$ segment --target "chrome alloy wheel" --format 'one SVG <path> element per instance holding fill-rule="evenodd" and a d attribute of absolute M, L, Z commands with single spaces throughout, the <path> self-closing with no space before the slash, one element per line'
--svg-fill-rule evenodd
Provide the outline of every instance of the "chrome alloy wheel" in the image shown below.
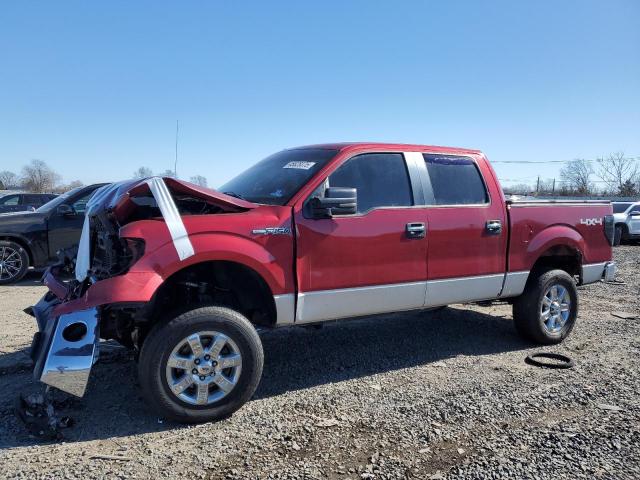
<path fill-rule="evenodd" d="M 219 332 L 213 331 L 203 331 L 191 335 L 179 342 L 168 357 L 166 368 L 166 380 L 172 393 L 181 400 L 192 405 L 210 405 L 227 396 L 235 387 L 240 377 L 242 362 L 240 351 L 235 342 L 227 336 Z"/>
<path fill-rule="evenodd" d="M 554 284 L 548 288 L 543 297 L 540 312 L 540 319 L 548 333 L 555 334 L 560 332 L 568 320 L 571 313 L 571 298 L 567 289 L 560 284 Z"/>
<path fill-rule="evenodd" d="M 22 258 L 19 251 L 11 247 L 3 246 L 0 249 L 0 280 L 9 280 L 17 276 L 23 267 L 22 262 Z"/>

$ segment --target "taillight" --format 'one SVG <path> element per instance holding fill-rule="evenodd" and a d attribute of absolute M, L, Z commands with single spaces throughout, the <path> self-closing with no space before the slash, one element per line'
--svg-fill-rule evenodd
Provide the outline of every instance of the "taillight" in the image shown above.
<path fill-rule="evenodd" d="M 606 215 L 604 218 L 604 233 L 610 244 L 610 245 L 614 245 L 615 235 L 615 228 L 614 219 L 613 215 Z"/>

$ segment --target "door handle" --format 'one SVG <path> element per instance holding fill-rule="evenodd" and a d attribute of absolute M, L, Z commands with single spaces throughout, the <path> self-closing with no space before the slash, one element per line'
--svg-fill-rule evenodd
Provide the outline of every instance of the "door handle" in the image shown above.
<path fill-rule="evenodd" d="M 488 220 L 485 227 L 488 232 L 494 234 L 498 234 L 502 232 L 502 222 L 499 220 Z"/>
<path fill-rule="evenodd" d="M 426 237 L 426 227 L 424 223 L 416 222 L 411 222 L 406 224 L 406 236 L 411 239 L 418 239 Z"/>

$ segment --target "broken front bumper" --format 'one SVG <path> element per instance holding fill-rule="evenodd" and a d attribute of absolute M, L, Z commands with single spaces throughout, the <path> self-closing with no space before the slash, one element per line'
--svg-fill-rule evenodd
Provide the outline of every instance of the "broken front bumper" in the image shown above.
<path fill-rule="evenodd" d="M 97 358 L 99 337 L 99 316 L 97 308 L 91 308 L 57 316 L 53 315 L 54 308 L 61 302 L 49 291 L 32 309 L 39 326 L 39 332 L 34 335 L 31 352 L 31 356 L 35 363 L 34 372 L 34 379 L 76 396 L 80 397 L 84 395 L 92 366 Z"/>

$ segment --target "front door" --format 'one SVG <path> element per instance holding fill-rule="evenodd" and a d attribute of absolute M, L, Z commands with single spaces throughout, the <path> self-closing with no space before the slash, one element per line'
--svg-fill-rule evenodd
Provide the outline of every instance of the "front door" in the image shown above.
<path fill-rule="evenodd" d="M 54 259 L 58 251 L 76 246 L 79 242 L 83 224 L 87 203 L 95 191 L 95 188 L 87 192 L 82 193 L 68 199 L 67 205 L 71 206 L 72 212 L 66 215 L 54 210 L 48 220 L 49 256 Z"/>
<path fill-rule="evenodd" d="M 426 209 L 422 206 L 416 206 L 405 156 L 401 153 L 369 153 L 352 157 L 335 170 L 311 196 L 319 195 L 328 187 L 348 187 L 357 189 L 357 213 L 324 219 L 312 219 L 304 208 L 296 212 L 297 242 L 296 272 L 299 288 L 295 323 L 305 323 L 340 318 L 419 308 L 424 305 L 426 272 L 427 238 L 419 229 L 426 229 Z"/>
<path fill-rule="evenodd" d="M 472 157 L 423 153 L 430 190 L 425 196 L 430 204 L 428 215 L 429 229 L 427 235 L 429 240 L 428 275 L 426 306 L 435 306 L 496 298 L 502 290 L 505 268 L 507 229 L 503 198 L 492 198 L 481 175 L 490 176 L 489 170 L 482 173 Z"/>

